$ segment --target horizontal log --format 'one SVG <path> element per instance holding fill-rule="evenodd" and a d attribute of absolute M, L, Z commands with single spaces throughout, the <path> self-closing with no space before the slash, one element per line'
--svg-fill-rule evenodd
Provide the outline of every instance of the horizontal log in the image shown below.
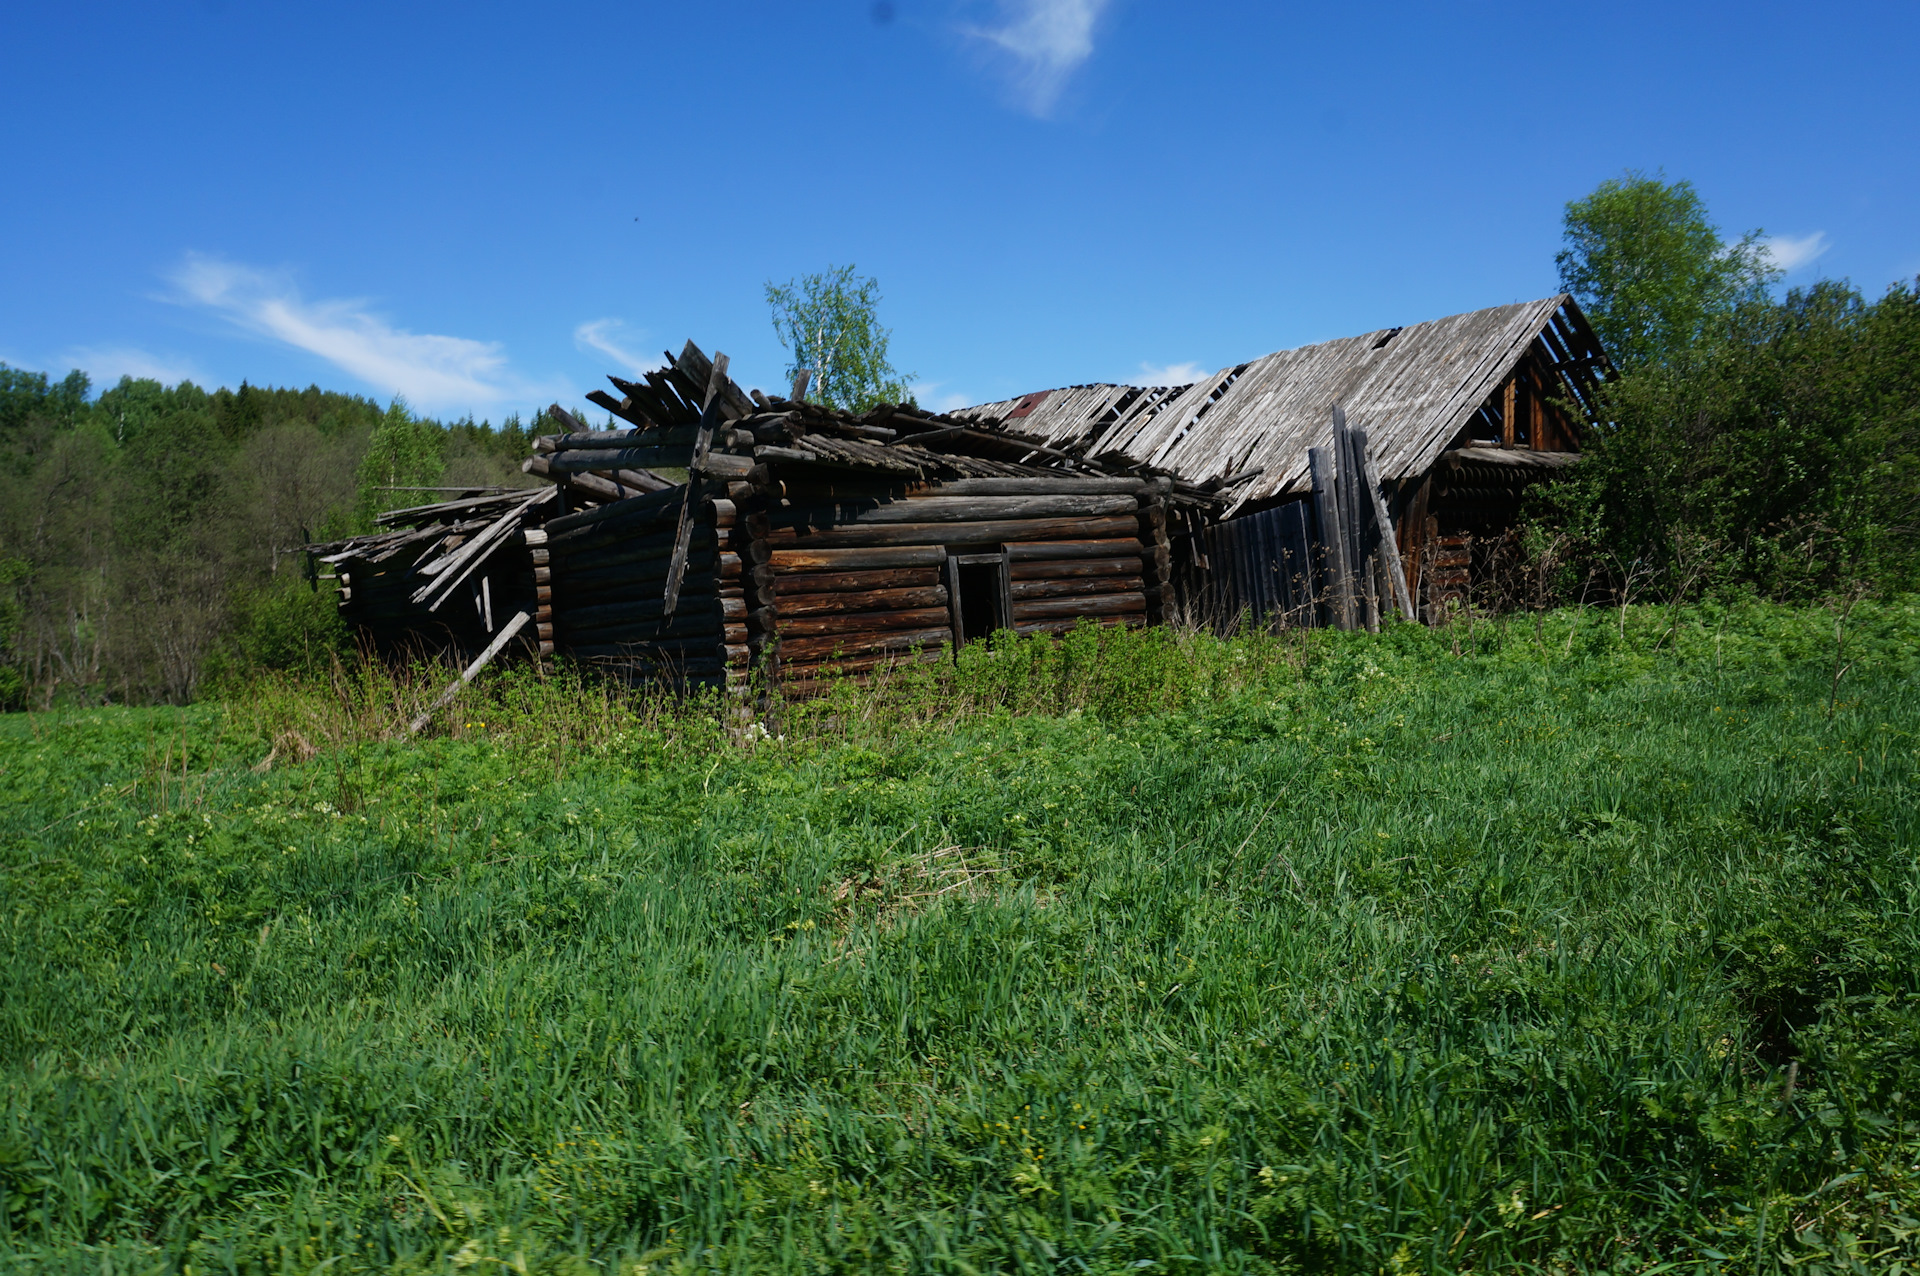
<path fill-rule="evenodd" d="M 1061 559 L 1012 562 L 1009 566 L 1010 578 L 1014 581 L 1125 575 L 1140 575 L 1143 570 L 1143 559 L 1137 556 L 1088 559 Z"/>
<path fill-rule="evenodd" d="M 851 656 L 880 652 L 908 651 L 917 648 L 929 649 L 952 641 L 950 628 L 940 627 L 914 630 L 836 634 L 831 636 L 781 639 L 779 649 L 782 661 L 830 658 L 840 655 Z"/>
<path fill-rule="evenodd" d="M 792 548 L 788 545 L 771 550 L 769 560 L 784 590 L 790 573 L 813 572 L 836 572 L 866 569 L 889 569 L 932 565 L 944 568 L 947 555 L 944 547 L 939 545 L 856 548 Z"/>
<path fill-rule="evenodd" d="M 602 584 L 590 589 L 576 589 L 563 585 L 559 590 L 558 612 L 577 612 L 583 609 L 652 600 L 656 602 L 663 601 L 666 581 L 664 574 L 638 579 Z M 682 590 L 682 610 L 711 605 L 716 598 L 715 588 L 716 580 L 709 572 L 685 577 Z"/>
<path fill-rule="evenodd" d="M 720 479 L 731 480 L 742 480 L 754 469 L 754 463 L 750 458 L 725 452 L 711 451 L 704 462 L 698 469 L 701 474 Z"/>
<path fill-rule="evenodd" d="M 718 644 L 723 624 L 717 616 L 702 616 L 697 622 L 679 623 L 663 626 L 656 622 L 628 622 L 576 627 L 557 620 L 558 641 L 563 645 L 619 645 L 655 648 L 661 650 L 678 650 L 689 645 Z"/>
<path fill-rule="evenodd" d="M 664 598 L 655 597 L 555 610 L 554 622 L 564 633 L 626 625 L 659 627 L 663 624 Z M 720 609 L 716 597 L 708 596 L 688 599 L 677 608 L 673 616 L 664 620 L 665 629 L 685 633 L 707 632 L 709 628 L 720 623 Z"/>
<path fill-rule="evenodd" d="M 1136 591 L 1087 597 L 1072 597 L 1013 602 L 1013 618 L 1017 625 L 1021 621 L 1088 616 L 1106 616 L 1145 613 L 1147 602 L 1143 593 Z"/>
<path fill-rule="evenodd" d="M 656 546 L 663 536 L 672 545 L 676 532 L 674 515 L 669 514 L 650 521 L 575 529 L 554 537 L 550 542 L 550 555 L 555 564 L 587 554 L 605 552 L 626 553 Z M 703 548 L 712 547 L 716 542 L 715 530 L 696 522 L 691 532 Z"/>
<path fill-rule="evenodd" d="M 541 436 L 535 439 L 536 451 L 549 455 L 580 449 L 606 450 L 632 448 L 639 440 L 638 432 L 632 428 L 606 431 L 592 431 Z"/>
<path fill-rule="evenodd" d="M 1135 500 L 1131 495 L 1095 495 L 961 496 L 929 495 L 880 504 L 855 503 L 837 506 L 804 508 L 788 507 L 768 512 L 769 525 L 774 528 L 802 525 L 821 527 L 875 524 L 974 522 L 1015 519 L 1078 518 L 1138 512 Z"/>
<path fill-rule="evenodd" d="M 605 546 L 599 555 L 590 551 L 563 561 L 551 569 L 555 574 L 555 581 L 567 592 L 643 579 L 665 579 L 674 547 L 669 544 L 627 551 L 616 545 Z M 689 550 L 687 572 L 718 576 L 712 544 L 697 544 Z"/>
<path fill-rule="evenodd" d="M 1124 514 L 1104 517 L 888 524 L 853 524 L 800 532 L 790 528 L 774 528 L 766 539 L 776 552 L 783 549 L 899 546 L 910 545 L 981 545 L 1042 539 L 1056 540 L 1106 538 L 1136 531 L 1137 515 Z"/>
<path fill-rule="evenodd" d="M 1013 628 L 1019 636 L 1054 635 L 1068 633 L 1079 627 L 1083 621 L 1091 619 L 1098 628 L 1124 628 L 1143 624 L 1143 616 L 1131 615 L 1093 618 L 1087 617 L 1019 622 Z"/>
<path fill-rule="evenodd" d="M 730 645 L 738 645 L 743 646 L 749 642 L 749 629 L 744 623 L 724 623 L 722 631 L 723 643 Z"/>
<path fill-rule="evenodd" d="M 1088 597 L 1107 594 L 1143 592 L 1141 577 L 1137 574 L 1125 576 L 1079 578 L 1016 582 L 1011 587 L 1011 595 L 1017 606 L 1020 601 L 1044 598 Z"/>
<path fill-rule="evenodd" d="M 1132 478 L 1083 478 L 1064 474 L 1056 477 L 958 479 L 932 485 L 924 493 L 930 496 L 1125 495 L 1136 496 L 1147 488 L 1143 480 Z"/>
<path fill-rule="evenodd" d="M 693 446 L 687 445 L 671 447 L 617 447 L 558 451 L 547 457 L 548 468 L 554 473 L 565 473 L 633 467 L 648 468 L 663 466 L 685 468 L 693 461 Z"/>
<path fill-rule="evenodd" d="M 593 525 L 621 523 L 631 519 L 643 521 L 659 516 L 661 511 L 670 509 L 677 516 L 679 500 L 683 498 L 683 484 L 666 491 L 642 495 L 591 509 L 563 515 L 548 520 L 545 525 L 550 542 L 563 534 Z"/>
<path fill-rule="evenodd" d="M 1036 541 L 1007 545 L 1007 552 L 1010 565 L 1034 561 L 1141 556 L 1146 550 L 1135 529 L 1129 528 L 1123 537 L 1080 540 Z"/>
<path fill-rule="evenodd" d="M 891 611 L 866 611 L 848 614 L 807 616 L 790 619 L 783 616 L 776 621 L 776 630 L 784 639 L 789 636 L 799 638 L 852 632 L 867 632 L 885 630 L 930 629 L 948 622 L 949 613 L 943 602 L 940 606 Z"/>
<path fill-rule="evenodd" d="M 778 614 L 782 617 L 791 617 L 946 606 L 948 601 L 947 589 L 939 584 L 914 588 L 881 589 L 862 592 L 840 591 L 794 595 L 778 594 Z"/>
<path fill-rule="evenodd" d="M 557 577 L 568 577 L 589 571 L 671 557 L 676 539 L 676 529 L 670 524 L 634 529 L 616 529 L 603 534 L 556 546 L 550 553 L 550 565 Z M 696 524 L 691 533 L 688 554 L 716 561 L 721 553 L 714 529 Z"/>
<path fill-rule="evenodd" d="M 941 584 L 943 575 L 941 566 L 920 567 L 841 572 L 796 573 L 778 576 L 776 592 L 783 601 L 812 594 L 916 588 L 922 588 Z"/>
<path fill-rule="evenodd" d="M 746 600 L 741 597 L 730 596 L 722 594 L 719 601 L 722 617 L 730 621 L 743 621 L 747 618 L 748 608 Z"/>

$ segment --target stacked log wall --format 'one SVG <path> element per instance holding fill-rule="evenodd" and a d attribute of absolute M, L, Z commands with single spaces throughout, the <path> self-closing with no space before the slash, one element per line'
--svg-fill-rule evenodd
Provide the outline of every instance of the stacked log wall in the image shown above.
<path fill-rule="evenodd" d="M 1133 479 L 1032 478 L 959 480 L 943 484 L 905 484 L 862 492 L 844 483 L 834 489 L 834 504 L 808 503 L 809 483 L 791 476 L 778 479 L 777 499 L 746 519 L 752 556 L 763 556 L 773 584 L 763 630 L 776 639 L 781 680 L 803 679 L 828 667 L 856 671 L 914 655 L 937 660 L 954 639 L 953 612 L 945 570 L 949 554 L 1006 549 L 1014 630 L 1021 634 L 1066 632 L 1086 617 L 1111 626 L 1148 624 L 1166 591 L 1170 554 L 1165 542 L 1164 489 Z"/>
<path fill-rule="evenodd" d="M 655 677 L 717 680 L 747 663 L 744 604 L 726 578 L 729 558 L 737 571 L 738 557 L 721 546 L 736 520 L 731 502 L 702 500 L 696 508 L 681 587 L 673 614 L 666 615 L 664 596 L 677 540 L 676 529 L 686 489 L 679 488 L 550 520 L 536 552 L 547 560 L 534 566 L 538 586 L 544 591 L 538 620 L 542 655 L 561 654 L 638 680 Z"/>

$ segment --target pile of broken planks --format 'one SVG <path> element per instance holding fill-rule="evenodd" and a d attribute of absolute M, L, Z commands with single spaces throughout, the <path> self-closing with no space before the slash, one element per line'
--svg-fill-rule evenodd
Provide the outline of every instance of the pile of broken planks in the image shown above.
<path fill-rule="evenodd" d="M 317 561 L 334 568 L 342 616 L 383 651 L 398 651 L 429 628 L 447 636 L 457 650 L 476 650 L 486 645 L 513 611 L 532 603 L 524 555 L 523 528 L 537 523 L 556 498 L 551 488 L 489 494 L 382 513 L 375 522 L 392 530 L 307 548 Z"/>

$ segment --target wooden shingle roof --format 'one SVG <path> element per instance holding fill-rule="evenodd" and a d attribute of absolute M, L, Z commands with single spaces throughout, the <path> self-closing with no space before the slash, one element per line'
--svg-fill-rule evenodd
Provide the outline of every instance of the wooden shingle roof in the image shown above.
<path fill-rule="evenodd" d="M 1233 510 L 1308 491 L 1307 448 L 1332 444 L 1330 406 L 1339 402 L 1352 424 L 1366 428 L 1382 479 L 1415 477 L 1429 468 L 1530 350 L 1559 375 L 1566 395 L 1584 404 L 1606 357 L 1571 297 L 1558 295 L 1274 353 L 1181 387 L 1075 386 L 963 409 L 954 418 L 1001 419 L 1022 433 L 1093 458 L 1149 465 L 1191 483 L 1210 484 L 1259 469 L 1258 476 L 1233 488 Z"/>

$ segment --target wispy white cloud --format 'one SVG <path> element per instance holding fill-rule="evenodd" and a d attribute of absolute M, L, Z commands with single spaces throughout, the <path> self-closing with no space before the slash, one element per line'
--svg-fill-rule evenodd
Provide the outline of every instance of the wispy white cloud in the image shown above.
<path fill-rule="evenodd" d="M 619 338 L 624 322 L 616 318 L 604 318 L 580 324 L 575 331 L 575 342 L 580 349 L 596 351 L 609 357 L 629 371 L 637 375 L 659 369 L 661 361 L 646 358 L 621 344 Z"/>
<path fill-rule="evenodd" d="M 383 392 L 402 395 L 419 409 L 475 409 L 510 399 L 545 397 L 542 390 L 512 375 L 500 343 L 453 336 L 415 333 L 391 326 L 360 299 L 305 300 L 288 276 L 194 253 L 169 278 L 177 290 L 175 300 L 212 311 L 241 329 L 315 354 Z"/>
<path fill-rule="evenodd" d="M 975 400 L 964 393 L 950 392 L 941 395 L 940 390 L 947 383 L 926 381 L 915 383 L 909 387 L 913 400 L 924 408 L 937 412 L 944 413 L 974 405 Z"/>
<path fill-rule="evenodd" d="M 1783 271 L 1790 272 L 1810 263 L 1826 253 L 1831 246 L 1825 231 L 1816 231 L 1802 237 L 1772 236 L 1763 241 L 1763 247 L 1773 264 Z"/>
<path fill-rule="evenodd" d="M 993 53 L 1008 76 L 1017 101 L 1026 111 L 1043 118 L 1052 111 L 1073 73 L 1093 55 L 1096 23 L 1111 0 L 999 0 L 1000 18 L 996 25 L 962 27 L 963 31 Z"/>
<path fill-rule="evenodd" d="M 157 381 L 170 386 L 186 380 L 204 384 L 205 379 L 191 362 L 184 359 L 161 356 L 133 347 L 80 347 L 66 350 L 56 362 L 62 368 L 80 368 L 88 374 L 96 390 L 113 387 L 124 377 Z"/>
<path fill-rule="evenodd" d="M 1141 362 L 1136 383 L 1145 386 L 1173 386 L 1189 384 L 1200 380 L 1209 371 L 1196 362 L 1189 361 L 1180 363 L 1157 365 Z"/>

